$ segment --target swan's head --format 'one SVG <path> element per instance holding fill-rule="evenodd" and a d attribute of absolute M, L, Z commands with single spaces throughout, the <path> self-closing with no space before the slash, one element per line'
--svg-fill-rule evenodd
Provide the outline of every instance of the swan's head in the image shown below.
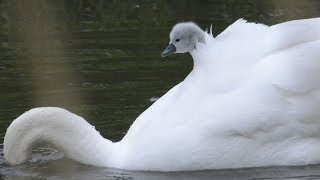
<path fill-rule="evenodd" d="M 160 56 L 164 57 L 174 53 L 184 53 L 189 52 L 195 49 L 196 49 L 197 43 L 205 43 L 205 36 L 204 32 L 199 26 L 192 22 L 185 22 L 183 23 L 179 23 L 174 26 L 170 33 L 170 41 L 168 46 L 163 52 Z"/>

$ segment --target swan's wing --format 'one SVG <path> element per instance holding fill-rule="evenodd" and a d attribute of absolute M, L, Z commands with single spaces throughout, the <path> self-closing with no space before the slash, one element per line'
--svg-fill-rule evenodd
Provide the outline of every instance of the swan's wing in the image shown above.
<path fill-rule="evenodd" d="M 239 19 L 232 24 L 216 37 L 216 40 L 221 41 L 225 41 L 227 42 L 232 41 L 232 43 L 227 43 L 231 50 L 231 44 L 237 45 L 237 49 L 245 47 L 251 47 L 260 52 L 271 52 L 284 49 L 303 43 L 316 40 L 320 40 L 320 18 L 313 18 L 311 19 L 306 19 L 290 21 L 278 24 L 271 26 L 267 26 L 267 25 L 249 22 L 243 19 Z M 248 48 L 246 48 L 245 51 L 252 53 Z"/>
<path fill-rule="evenodd" d="M 266 53 L 270 51 L 270 48 L 265 46 L 268 42 L 267 36 L 270 30 L 269 26 L 263 24 L 251 23 L 243 19 L 239 19 L 228 27 L 215 38 L 215 44 L 210 48 L 218 49 L 216 54 L 218 59 L 222 59 L 224 61 L 230 61 L 233 63 L 237 63 L 237 62 L 246 64 L 247 63 L 255 62 L 262 56 Z"/>
<path fill-rule="evenodd" d="M 309 93 L 312 91 L 320 90 L 320 40 L 315 40 L 317 41 L 312 41 L 303 43 L 286 49 L 280 50 L 266 57 L 259 62 L 254 68 L 254 72 L 256 79 L 267 81 L 280 90 L 289 94 L 302 94 Z"/>
<path fill-rule="evenodd" d="M 318 89 L 320 85 L 320 81 L 319 77 L 320 73 L 320 51 L 319 53 L 320 45 L 319 46 L 320 38 L 320 18 L 314 18 L 312 19 L 294 20 L 269 27 L 269 31 L 267 37 L 267 42 L 266 46 L 270 48 L 271 50 L 268 55 L 257 64 L 255 71 L 261 75 L 268 76 L 270 81 L 275 87 L 291 93 L 305 93 Z"/>
<path fill-rule="evenodd" d="M 235 137 L 242 136 L 247 138 L 260 137 L 268 141 L 283 141 L 291 137 L 297 137 L 320 136 L 320 110 L 319 112 L 320 103 L 320 40 L 300 44 L 286 49 L 280 50 L 264 58 L 253 67 L 253 72 L 250 79 L 237 90 L 226 95 L 226 98 L 221 98 L 219 106 L 213 108 L 220 110 L 214 115 L 221 119 L 225 119 L 222 123 L 227 124 L 227 128 L 221 129 Z"/>
<path fill-rule="evenodd" d="M 197 114 L 198 121 L 194 121 L 193 128 L 200 124 L 201 128 L 205 129 L 208 137 L 224 136 L 229 137 L 242 137 L 246 139 L 255 138 L 259 138 L 263 141 L 273 142 L 274 141 L 282 141 L 295 136 L 305 137 L 311 134 L 320 136 L 320 112 L 319 110 L 320 104 L 320 40 L 301 44 L 296 46 L 279 51 L 264 58 L 253 67 L 253 72 L 248 80 L 236 89 L 227 93 L 219 95 L 213 95 L 204 97 L 202 103 L 197 105 L 198 109 Z"/>
<path fill-rule="evenodd" d="M 274 51 L 286 49 L 294 46 L 300 44 L 312 41 L 319 40 L 320 40 L 320 18 L 314 18 L 310 19 L 297 20 L 286 22 L 272 26 L 269 27 L 268 38 L 268 47 L 270 47 L 270 50 Z"/>
<path fill-rule="evenodd" d="M 248 37 L 245 36 L 254 36 L 260 32 L 266 31 L 268 28 L 268 26 L 267 25 L 251 22 L 249 22 L 244 19 L 239 19 L 229 26 L 215 38 L 218 40 L 225 40 L 232 37 L 232 39 L 236 41 L 237 40 L 239 39 L 243 40 Z"/>
<path fill-rule="evenodd" d="M 271 75 L 275 68 L 280 68 L 282 62 L 284 64 L 281 68 L 282 71 L 289 71 L 291 66 L 295 67 L 299 67 L 304 64 L 306 68 L 297 70 L 291 70 L 293 75 L 282 76 L 281 72 L 277 78 L 284 78 L 295 77 L 296 81 L 302 79 L 298 82 L 308 82 L 302 78 L 308 78 L 310 86 L 299 85 L 293 80 L 287 82 L 275 83 L 279 85 L 283 88 L 287 87 L 291 90 L 304 91 L 311 88 L 314 80 L 307 77 L 318 73 L 317 65 L 318 61 L 317 56 L 319 48 L 314 44 L 308 44 L 309 42 L 320 40 L 320 18 L 308 19 L 291 21 L 271 26 L 267 26 L 262 24 L 250 23 L 242 19 L 238 20 L 216 37 L 209 57 L 212 63 L 212 77 L 220 77 L 214 80 L 214 87 L 225 87 L 229 90 L 235 90 L 244 85 L 244 83 L 252 77 L 250 73 L 253 66 L 257 64 L 263 63 L 269 65 L 257 65 L 262 67 L 258 69 L 269 69 L 264 73 Z M 302 77 L 300 76 L 304 70 L 309 72 Z M 307 66 L 312 66 L 310 71 L 308 70 Z M 222 79 L 222 83 L 215 83 Z M 214 68 L 219 66 L 219 70 Z M 295 87 L 294 82 L 297 84 Z M 290 88 L 288 84 L 291 84 Z"/>

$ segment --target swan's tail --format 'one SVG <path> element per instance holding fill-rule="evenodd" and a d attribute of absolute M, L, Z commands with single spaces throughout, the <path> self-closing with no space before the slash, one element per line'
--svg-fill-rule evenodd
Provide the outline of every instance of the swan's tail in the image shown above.
<path fill-rule="evenodd" d="M 82 118 L 70 112 L 60 108 L 48 107 L 43 108 L 36 108 L 26 112 L 14 120 L 8 128 L 4 140 L 4 158 L 11 164 L 19 164 L 27 160 L 30 156 L 33 148 L 44 143 L 50 144 L 64 153 L 66 157 L 85 164 L 89 164 L 99 166 L 108 166 L 108 162 L 112 156 L 111 152 L 112 150 L 112 142 L 103 138 L 93 127 Z"/>

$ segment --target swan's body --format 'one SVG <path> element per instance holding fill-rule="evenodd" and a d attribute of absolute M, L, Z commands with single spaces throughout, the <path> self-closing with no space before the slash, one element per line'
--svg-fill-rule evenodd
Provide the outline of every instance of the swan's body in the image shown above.
<path fill-rule="evenodd" d="M 4 153 L 6 160 L 12 164 L 17 164 L 23 162 L 28 158 L 33 145 L 43 141 L 51 144 L 64 152 L 66 156 L 74 160 L 87 164 L 134 170 L 146 170 L 169 171 L 211 169 L 282 165 L 303 165 L 320 163 L 320 18 L 292 21 L 272 26 L 250 23 L 243 20 L 238 20 L 215 38 L 205 32 L 204 36 L 205 42 L 201 42 L 201 36 L 187 42 L 196 44 L 178 45 L 177 43 L 186 41 L 174 41 L 175 35 L 170 36 L 171 49 L 174 46 L 176 52 L 184 52 L 184 48 L 189 50 L 194 60 L 194 68 L 184 81 L 174 87 L 137 118 L 125 136 L 120 142 L 114 143 L 104 138 L 82 118 L 63 109 L 50 107 L 33 109 L 23 114 L 14 121 L 7 130 L 4 142 Z M 174 52 L 170 49 L 164 52 L 164 56 Z"/>

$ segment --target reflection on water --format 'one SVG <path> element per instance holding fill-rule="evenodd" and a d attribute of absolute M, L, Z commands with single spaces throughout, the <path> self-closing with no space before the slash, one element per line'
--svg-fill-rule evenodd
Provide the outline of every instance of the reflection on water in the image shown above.
<path fill-rule="evenodd" d="M 12 120 L 25 111 L 33 107 L 42 106 L 56 106 L 63 107 L 84 117 L 100 131 L 102 135 L 114 141 L 120 140 L 136 117 L 159 97 L 184 78 L 192 68 L 192 61 L 190 56 L 186 55 L 172 56 L 165 60 L 159 57 L 168 40 L 168 33 L 175 22 L 193 20 L 204 28 L 208 27 L 213 24 L 215 35 L 220 32 L 235 20 L 242 17 L 249 20 L 267 24 L 272 24 L 288 20 L 320 16 L 320 2 L 316 0 L 279 0 L 262 1 L 248 0 L 244 1 L 226 0 L 195 1 L 187 0 L 165 1 L 149 1 L 145 0 L 135 1 L 84 0 L 64 1 L 24 1 L 14 0 L 10 1 L 0 0 L 0 134 L 2 139 L 6 129 Z M 46 148 L 34 152 L 33 160 L 25 164 L 17 166 L 9 166 L 4 162 L 3 154 L 0 158 L 0 173 L 2 178 L 10 179 L 25 178 L 31 179 L 48 177 L 52 179 L 64 178 L 85 179 L 211 179 L 265 179 L 271 178 L 304 179 L 320 179 L 320 166 L 296 167 L 264 168 L 167 173 L 143 172 L 134 172 L 88 166 L 83 165 L 61 158 L 63 154 Z"/>
<path fill-rule="evenodd" d="M 41 156 L 35 153 L 35 157 L 42 157 L 36 162 L 32 162 L 13 167 L 3 165 L 1 172 L 3 178 L 10 179 L 44 179 L 42 178 L 51 179 L 117 179 L 130 180 L 134 179 L 145 180 L 156 179 L 181 180 L 179 179 L 190 180 L 198 179 L 207 180 L 216 179 L 239 180 L 255 180 L 278 179 L 288 179 L 293 180 L 310 179 L 320 179 L 319 165 L 300 167 L 279 167 L 257 168 L 240 169 L 218 170 L 209 170 L 189 172 L 153 172 L 133 171 L 129 171 L 117 169 L 95 167 L 82 165 L 70 160 L 60 159 L 47 161 L 42 152 Z M 58 156 L 57 154 L 50 154 L 54 158 Z"/>

